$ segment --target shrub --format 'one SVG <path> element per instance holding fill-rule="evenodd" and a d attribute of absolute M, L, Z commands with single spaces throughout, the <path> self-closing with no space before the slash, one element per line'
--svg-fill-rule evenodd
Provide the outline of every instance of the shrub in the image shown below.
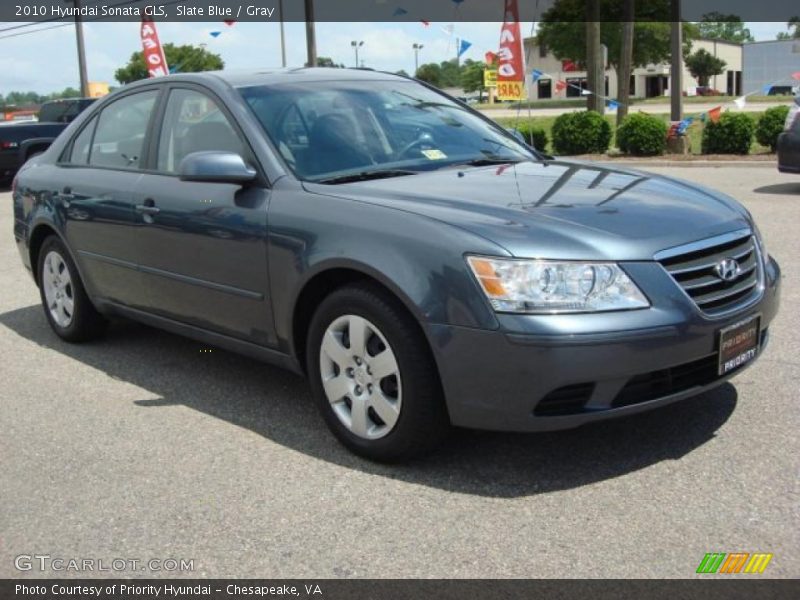
<path fill-rule="evenodd" d="M 612 134 L 612 130 L 608 121 L 598 113 L 588 111 L 561 114 L 555 121 L 552 129 L 553 145 L 555 153 L 565 155 L 575 155 L 591 153 L 605 153 L 610 145 Z"/>
<path fill-rule="evenodd" d="M 662 154 L 665 150 L 668 127 L 663 119 L 643 113 L 634 113 L 627 116 L 618 129 L 616 138 L 618 146 L 622 152 L 639 156 L 650 156 Z"/>
<path fill-rule="evenodd" d="M 529 123 L 522 122 L 516 125 L 517 131 L 525 138 L 526 142 L 539 151 L 546 152 L 548 143 L 548 138 L 544 129 L 534 126 Z"/>
<path fill-rule="evenodd" d="M 755 127 L 754 121 L 750 115 L 743 113 L 733 113 L 727 112 L 722 114 L 718 122 L 707 121 L 702 135 L 702 154 L 748 154 L 752 144 Z"/>
<path fill-rule="evenodd" d="M 761 145 L 770 147 L 772 152 L 776 151 L 778 136 L 783 130 L 786 119 L 790 109 L 788 106 L 777 106 L 769 108 L 759 120 L 756 129 L 756 139 Z"/>

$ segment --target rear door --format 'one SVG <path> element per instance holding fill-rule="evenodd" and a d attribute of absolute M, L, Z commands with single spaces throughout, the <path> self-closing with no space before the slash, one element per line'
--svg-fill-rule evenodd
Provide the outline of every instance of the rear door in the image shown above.
<path fill-rule="evenodd" d="M 90 292 L 93 296 L 136 307 L 144 303 L 142 280 L 137 268 L 136 216 L 134 210 L 135 190 L 140 178 L 148 131 L 152 124 L 160 90 L 155 88 L 126 95 L 112 102 L 85 124 L 75 137 L 56 168 L 57 189 L 53 190 L 55 205 L 63 222 L 65 236 L 80 263 Z"/>
<path fill-rule="evenodd" d="M 205 89 L 197 86 L 174 85 L 170 90 L 159 118 L 160 126 L 155 132 L 151 162 L 136 191 L 138 211 L 140 262 L 151 300 L 148 310 L 171 319 L 263 345 L 274 345 L 274 336 L 268 286 L 266 231 L 270 192 L 262 176 L 258 182 L 245 186 L 235 184 L 180 181 L 178 170 L 182 159 L 194 151 L 226 151 L 239 153 L 251 166 L 259 167 L 241 131 L 218 99 Z"/>

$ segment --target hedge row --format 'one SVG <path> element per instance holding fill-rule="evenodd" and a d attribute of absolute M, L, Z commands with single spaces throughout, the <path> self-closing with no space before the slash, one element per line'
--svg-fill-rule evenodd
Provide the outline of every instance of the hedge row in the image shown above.
<path fill-rule="evenodd" d="M 768 109 L 758 121 L 746 113 L 723 113 L 717 122 L 706 121 L 702 135 L 702 154 L 748 154 L 754 138 L 761 144 L 775 151 L 778 136 L 782 132 L 789 106 L 777 106 Z M 595 112 L 584 111 L 562 114 L 556 120 L 552 129 L 552 141 L 554 152 L 561 155 L 600 154 L 607 152 L 612 139 L 612 129 L 607 120 Z M 644 113 L 629 114 L 617 130 L 616 141 L 621 151 L 627 154 L 642 156 L 660 155 L 665 151 L 668 128 L 667 124 L 662 118 Z M 534 139 L 533 145 L 541 150 L 547 146 L 547 136 L 543 130 L 536 128 L 525 131 L 520 130 L 527 139 Z M 538 138 L 533 138 L 534 131 Z"/>

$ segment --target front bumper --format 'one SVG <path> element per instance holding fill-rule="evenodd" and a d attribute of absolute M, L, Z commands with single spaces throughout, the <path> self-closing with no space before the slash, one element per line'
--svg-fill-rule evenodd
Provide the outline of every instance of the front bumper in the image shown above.
<path fill-rule="evenodd" d="M 693 396 L 727 381 L 742 369 L 719 378 L 716 363 L 718 331 L 751 315 L 761 314 L 761 350 L 765 348 L 769 335 L 767 329 L 778 311 L 781 274 L 778 264 L 771 258 L 765 270 L 765 290 L 760 300 L 746 309 L 715 319 L 703 316 L 691 303 L 674 299 L 646 310 L 602 315 L 550 315 L 545 317 L 501 316 L 501 329 L 492 331 L 442 325 L 428 325 L 428 334 L 440 372 L 451 421 L 454 425 L 478 429 L 510 431 L 538 431 L 573 428 L 589 422 L 641 412 Z M 591 320 L 605 319 L 610 326 L 606 330 L 589 333 L 566 333 L 580 330 L 587 317 Z M 543 318 L 555 333 L 519 332 L 521 323 L 541 323 Z M 625 320 L 636 323 L 636 329 L 624 328 Z"/>

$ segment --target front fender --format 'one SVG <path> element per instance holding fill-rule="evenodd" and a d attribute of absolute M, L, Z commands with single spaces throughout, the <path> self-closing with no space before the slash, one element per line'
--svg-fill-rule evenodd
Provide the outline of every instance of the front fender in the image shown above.
<path fill-rule="evenodd" d="M 447 324 L 480 329 L 495 329 L 499 326 L 494 314 L 470 272 L 464 258 L 465 253 L 483 253 L 493 255 L 508 255 L 505 250 L 486 239 L 453 226 L 405 211 L 353 200 L 312 194 L 301 190 L 284 190 L 275 192 L 270 206 L 269 245 L 270 285 L 277 337 L 280 345 L 291 349 L 293 315 L 297 301 L 305 286 L 316 276 L 331 269 L 349 269 L 371 277 L 393 292 L 422 324 Z"/>

